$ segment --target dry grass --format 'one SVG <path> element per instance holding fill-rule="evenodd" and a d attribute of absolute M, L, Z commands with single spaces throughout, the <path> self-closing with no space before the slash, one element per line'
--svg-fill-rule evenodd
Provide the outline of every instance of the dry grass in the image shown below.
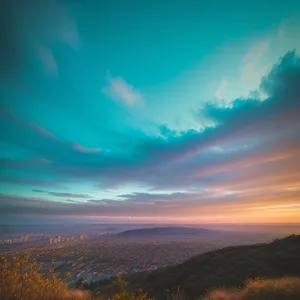
<path fill-rule="evenodd" d="M 139 290 L 136 292 L 130 292 L 126 290 L 126 288 L 128 284 L 129 283 L 120 276 L 117 276 L 113 283 L 118 290 L 118 291 L 115 295 L 104 300 L 153 300 L 145 293 L 141 290 Z M 99 300 L 103 300 L 105 299 L 100 297 Z"/>
<path fill-rule="evenodd" d="M 300 278 L 294 277 L 287 277 L 279 279 L 261 279 L 251 280 L 247 281 L 244 287 L 240 289 L 217 289 L 210 292 L 208 296 L 201 299 L 204 300 L 300 300 Z"/>
<path fill-rule="evenodd" d="M 58 277 L 54 270 L 53 264 L 47 279 L 40 271 L 40 265 L 28 256 L 21 257 L 14 257 L 12 261 L 9 261 L 4 258 L 1 258 L 0 265 L 0 300 L 38 300 L 42 299 L 49 300 L 67 299 L 65 300 L 85 299 L 90 298 L 87 292 L 75 290 L 69 290 L 67 284 Z"/>
<path fill-rule="evenodd" d="M 127 282 L 120 277 L 117 277 L 114 283 L 118 290 L 118 292 L 113 296 L 108 298 L 104 298 L 99 295 L 96 296 L 87 291 L 79 290 L 74 290 L 68 289 L 68 284 L 59 278 L 54 270 L 54 263 L 47 277 L 44 276 L 41 272 L 39 264 L 28 256 L 22 257 L 15 257 L 11 262 L 4 258 L 0 259 L 0 300 L 93 300 L 144 300 L 151 300 L 145 293 L 140 290 L 134 293 L 126 291 Z"/>
<path fill-rule="evenodd" d="M 4 257 L 0 261 L 0 300 L 93 300 L 151 300 L 148 295 L 141 290 L 134 292 L 126 291 L 127 283 L 122 277 L 117 277 L 114 282 L 117 291 L 112 297 L 101 297 L 101 295 L 96 296 L 86 291 L 78 290 L 69 290 L 67 284 L 59 278 L 52 267 L 47 277 L 41 273 L 39 264 L 28 256 L 15 258 L 11 261 L 7 261 Z M 199 298 L 202 300 L 300 300 L 300 278 L 294 277 L 287 277 L 279 279 L 262 279 L 250 280 L 246 282 L 244 287 L 239 289 L 217 289 L 212 291 L 205 297 Z M 188 299 L 182 292 L 170 295 L 169 300 L 183 300 Z"/>

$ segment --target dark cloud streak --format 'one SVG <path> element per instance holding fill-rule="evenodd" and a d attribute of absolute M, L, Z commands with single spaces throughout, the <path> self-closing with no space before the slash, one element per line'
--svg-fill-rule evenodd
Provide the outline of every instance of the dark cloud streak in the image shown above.
<path fill-rule="evenodd" d="M 33 189 L 32 191 L 34 192 L 47 194 L 48 195 L 58 197 L 62 197 L 79 198 L 84 198 L 84 199 L 88 198 L 92 198 L 92 196 L 84 194 L 78 194 L 62 192 L 58 192 L 48 191 L 37 189 Z"/>

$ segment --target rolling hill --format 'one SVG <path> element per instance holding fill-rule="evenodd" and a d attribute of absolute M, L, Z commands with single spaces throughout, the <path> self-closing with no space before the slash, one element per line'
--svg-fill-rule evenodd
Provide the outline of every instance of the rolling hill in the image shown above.
<path fill-rule="evenodd" d="M 179 227 L 154 227 L 152 228 L 147 228 L 128 230 L 118 233 L 118 236 L 125 237 L 141 237 L 158 236 L 173 235 L 171 236 L 182 235 L 191 235 L 204 234 L 217 232 L 217 231 L 201 228 Z"/>
<path fill-rule="evenodd" d="M 159 299 L 164 299 L 169 291 L 183 290 L 189 299 L 193 299 L 216 287 L 234 287 L 241 286 L 247 279 L 261 277 L 276 278 L 284 276 L 300 276 L 300 235 L 294 235 L 289 237 L 266 244 L 259 244 L 244 246 L 233 246 L 210 252 L 194 257 L 179 265 L 165 268 L 149 273 L 143 273 L 134 275 L 129 278 L 130 284 L 130 288 L 135 289 L 140 288 Z"/>

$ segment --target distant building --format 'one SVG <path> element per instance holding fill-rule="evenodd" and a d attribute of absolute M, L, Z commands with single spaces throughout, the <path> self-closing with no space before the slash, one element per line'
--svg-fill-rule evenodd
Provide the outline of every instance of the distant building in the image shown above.
<path fill-rule="evenodd" d="M 49 243 L 52 245 L 54 242 L 53 238 L 50 238 Z"/>
<path fill-rule="evenodd" d="M 56 236 L 54 239 L 54 244 L 60 243 L 61 241 L 61 236 Z"/>
<path fill-rule="evenodd" d="M 28 236 L 22 236 L 21 235 L 20 242 L 25 243 L 26 243 L 27 239 L 28 241 Z"/>
<path fill-rule="evenodd" d="M 80 240 L 83 241 L 84 239 L 84 235 L 80 235 Z"/>

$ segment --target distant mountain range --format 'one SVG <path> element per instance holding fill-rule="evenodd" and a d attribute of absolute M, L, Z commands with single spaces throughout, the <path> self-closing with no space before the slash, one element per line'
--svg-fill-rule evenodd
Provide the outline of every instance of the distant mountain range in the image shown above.
<path fill-rule="evenodd" d="M 271 242 L 266 244 L 259 244 L 244 246 L 233 246 L 201 254 L 190 259 L 183 263 L 178 265 L 160 269 L 149 273 L 139 273 L 128 278 L 131 289 L 141 288 L 157 299 L 166 299 L 167 290 L 172 291 L 183 290 L 188 299 L 198 299 L 199 296 L 204 294 L 209 290 L 216 287 L 235 287 L 243 285 L 244 282 L 250 278 L 265 277 L 272 278 L 276 278 L 284 276 L 300 276 L 300 235 L 294 235 L 289 237 Z M 167 229 L 162 232 L 175 231 Z"/>
<path fill-rule="evenodd" d="M 211 233 L 218 232 L 214 230 L 210 230 L 202 228 L 177 227 L 154 227 L 152 228 L 147 228 L 128 230 L 118 233 L 118 236 L 125 237 L 139 237 L 160 236 L 164 236 L 169 235 L 167 236 L 173 235 L 171 236 L 182 235 L 195 235 Z"/>

